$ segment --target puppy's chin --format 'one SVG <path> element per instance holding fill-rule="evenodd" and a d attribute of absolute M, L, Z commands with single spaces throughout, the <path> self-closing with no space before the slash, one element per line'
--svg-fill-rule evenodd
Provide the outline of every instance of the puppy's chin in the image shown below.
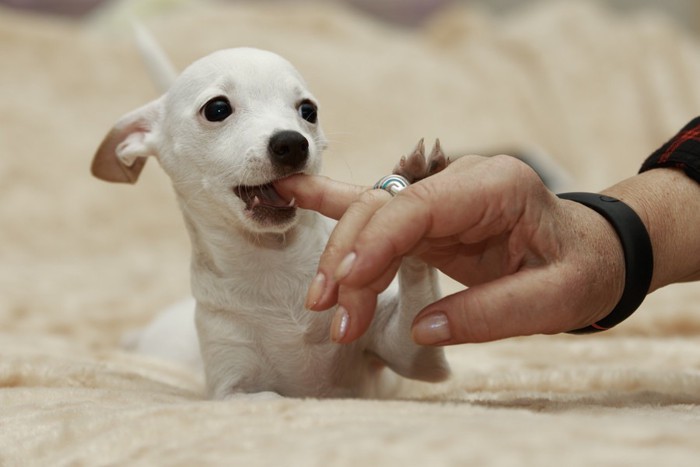
<path fill-rule="evenodd" d="M 245 227 L 253 233 L 260 234 L 270 233 L 281 234 L 286 232 L 293 228 L 297 221 L 297 207 L 276 207 L 263 205 L 259 205 L 251 208 L 245 207 L 243 213 Z"/>

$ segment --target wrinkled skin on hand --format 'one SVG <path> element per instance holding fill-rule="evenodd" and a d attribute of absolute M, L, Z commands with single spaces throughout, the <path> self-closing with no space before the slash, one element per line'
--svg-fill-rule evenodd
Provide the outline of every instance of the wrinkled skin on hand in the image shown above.
<path fill-rule="evenodd" d="M 289 178 L 278 189 L 296 198 L 300 206 L 340 219 L 320 260 L 317 279 L 309 291 L 307 307 L 318 312 L 337 304 L 351 317 L 342 336 L 335 336 L 339 342 L 351 342 L 363 334 L 371 323 L 378 294 L 387 287 L 396 274 L 402 257 L 408 255 L 416 256 L 466 286 L 464 290 L 443 298 L 420 312 L 413 325 L 413 339 L 420 344 L 438 345 L 487 341 L 519 335 L 562 332 L 583 327 L 602 318 L 614 307 L 622 292 L 624 277 L 624 261 L 621 246 L 613 230 L 603 218 L 591 210 L 574 202 L 561 200 L 548 190 L 534 171 L 524 163 L 507 156 L 484 157 L 466 155 L 448 164 L 438 144 L 426 161 L 420 143 L 413 153 L 399 162 L 395 171 L 415 182 L 394 197 L 381 190 L 369 190 L 319 177 Z"/>

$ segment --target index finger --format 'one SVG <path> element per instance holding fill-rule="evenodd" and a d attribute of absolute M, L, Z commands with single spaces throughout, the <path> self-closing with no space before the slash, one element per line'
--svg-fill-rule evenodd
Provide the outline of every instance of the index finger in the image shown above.
<path fill-rule="evenodd" d="M 351 203 L 357 199 L 360 194 L 369 188 L 337 181 L 324 176 L 315 175 L 297 174 L 274 182 L 275 188 L 283 198 L 289 200 L 294 199 L 299 207 L 316 211 L 325 216 L 338 220 L 345 212 Z"/>

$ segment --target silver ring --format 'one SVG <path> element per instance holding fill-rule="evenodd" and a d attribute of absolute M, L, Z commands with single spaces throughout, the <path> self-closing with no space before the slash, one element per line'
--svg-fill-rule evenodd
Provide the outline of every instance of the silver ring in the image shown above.
<path fill-rule="evenodd" d="M 400 175 L 392 174 L 386 176 L 382 178 L 374 184 L 373 188 L 385 190 L 393 196 L 396 196 L 396 194 L 410 185 L 409 181 L 404 177 Z"/>

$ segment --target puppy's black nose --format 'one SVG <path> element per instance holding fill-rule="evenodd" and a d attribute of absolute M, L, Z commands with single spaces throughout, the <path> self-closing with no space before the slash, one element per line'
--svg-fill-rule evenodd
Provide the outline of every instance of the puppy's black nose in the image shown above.
<path fill-rule="evenodd" d="M 269 154 L 274 164 L 284 166 L 288 168 L 299 168 L 304 165 L 308 157 L 309 142 L 300 132 L 285 130 L 274 134 L 270 139 L 268 148 Z"/>

